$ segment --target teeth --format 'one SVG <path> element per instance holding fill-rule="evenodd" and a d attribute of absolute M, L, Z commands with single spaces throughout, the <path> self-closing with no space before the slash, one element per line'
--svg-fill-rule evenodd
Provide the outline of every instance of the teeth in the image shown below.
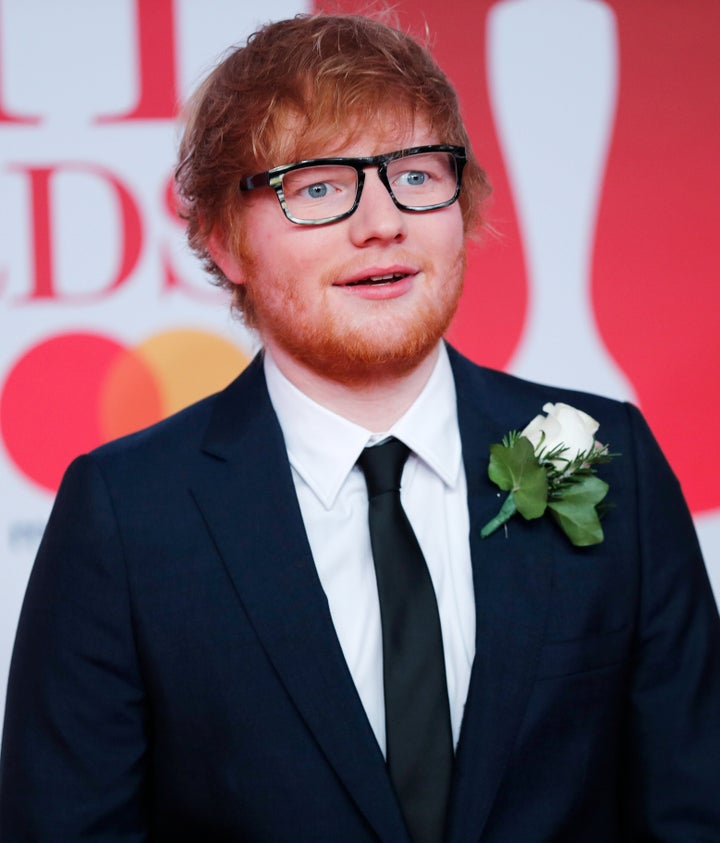
<path fill-rule="evenodd" d="M 350 286 L 365 284 L 378 284 L 391 282 L 405 277 L 405 274 L 385 274 L 387 275 L 372 276 L 350 283 Z"/>
<path fill-rule="evenodd" d="M 406 277 L 407 273 L 391 273 L 386 275 L 371 276 L 355 281 L 348 283 L 348 286 L 364 285 L 371 284 L 382 284 L 396 281 Z"/>

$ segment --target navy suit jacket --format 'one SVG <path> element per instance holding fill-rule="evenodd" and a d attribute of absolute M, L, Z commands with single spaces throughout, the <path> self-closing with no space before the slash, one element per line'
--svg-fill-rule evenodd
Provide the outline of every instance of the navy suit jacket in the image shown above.
<path fill-rule="evenodd" d="M 0 783 L 0 837 L 3 843 L 98 840 L 410 843 L 381 755 L 343 657 L 310 552 L 279 427 L 267 394 L 261 363 L 258 359 L 224 391 L 145 431 L 75 460 L 63 482 L 28 586 L 11 669 Z M 473 365 L 451 350 L 468 489 L 477 625 L 476 654 L 456 758 L 447 838 L 450 843 L 496 843 L 650 841 L 720 841 L 720 624 L 690 519 L 678 485 L 638 412 L 630 406 L 592 396 L 533 385 Z M 489 446 L 536 415 L 547 400 L 574 404 L 601 421 L 601 439 L 620 455 L 599 470 L 611 486 L 602 545 L 575 549 L 548 517 L 528 523 L 519 517 L 485 540 L 478 531 L 499 509 L 498 489 L 487 478 Z"/>

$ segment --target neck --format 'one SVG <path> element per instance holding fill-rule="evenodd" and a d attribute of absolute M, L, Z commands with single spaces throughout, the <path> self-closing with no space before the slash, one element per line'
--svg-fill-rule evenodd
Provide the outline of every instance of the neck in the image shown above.
<path fill-rule="evenodd" d="M 294 386 L 319 404 L 352 422 L 374 432 L 386 432 L 409 408 L 421 392 L 431 375 L 438 357 L 439 349 L 438 344 L 410 370 L 396 371 L 388 367 L 378 367 L 380 371 L 342 382 L 330 379 L 315 371 L 274 345 L 267 348 L 280 371 Z"/>

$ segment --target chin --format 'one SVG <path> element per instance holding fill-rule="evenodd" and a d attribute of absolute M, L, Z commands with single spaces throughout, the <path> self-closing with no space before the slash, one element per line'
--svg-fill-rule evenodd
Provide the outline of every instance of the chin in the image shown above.
<path fill-rule="evenodd" d="M 339 330 L 339 326 L 307 334 L 292 349 L 284 342 L 284 349 L 306 367 L 325 378 L 348 385 L 358 385 L 400 377 L 414 370 L 432 353 L 446 332 L 455 311 L 455 306 L 429 310 L 411 319 L 391 319 L 385 327 L 381 321 L 371 329 Z"/>

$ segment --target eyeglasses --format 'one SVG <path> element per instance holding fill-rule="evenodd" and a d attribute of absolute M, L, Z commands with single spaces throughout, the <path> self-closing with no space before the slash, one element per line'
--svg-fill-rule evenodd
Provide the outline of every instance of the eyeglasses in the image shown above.
<path fill-rule="evenodd" d="M 286 218 L 297 225 L 320 225 L 339 221 L 351 215 L 358 208 L 365 177 L 365 167 L 376 167 L 380 179 L 398 208 L 410 212 L 424 212 L 446 207 L 456 201 L 460 193 L 462 172 L 467 160 L 465 147 L 449 145 L 427 145 L 397 151 L 378 156 L 353 158 L 343 157 L 311 159 L 278 167 L 240 180 L 240 191 L 247 191 L 264 187 L 273 187 Z"/>

